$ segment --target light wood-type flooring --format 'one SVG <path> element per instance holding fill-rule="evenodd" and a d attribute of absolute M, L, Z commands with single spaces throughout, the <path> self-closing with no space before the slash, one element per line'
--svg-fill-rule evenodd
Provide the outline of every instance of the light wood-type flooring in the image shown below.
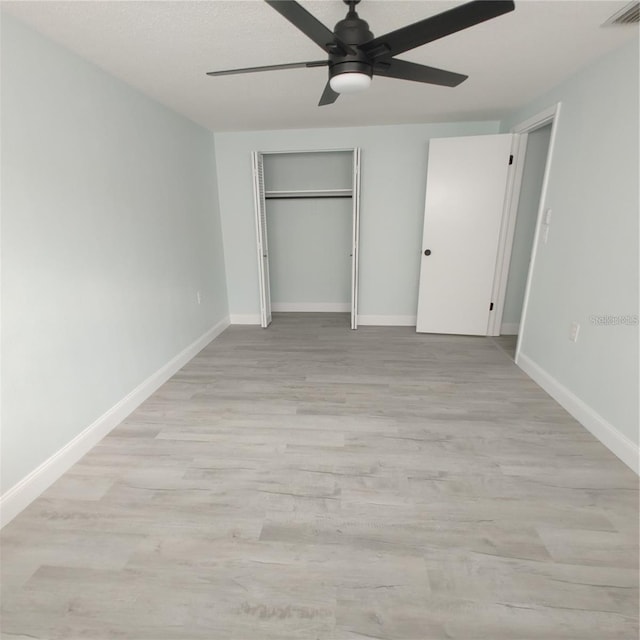
<path fill-rule="evenodd" d="M 353 333 L 343 315 L 281 314 L 269 329 L 232 325 L 2 531 L 2 638 L 277 640 L 297 639 L 526 640 L 635 640 L 638 636 L 638 478 L 515 366 L 505 351 L 492 339 L 416 334 L 412 328 L 364 327 Z"/>

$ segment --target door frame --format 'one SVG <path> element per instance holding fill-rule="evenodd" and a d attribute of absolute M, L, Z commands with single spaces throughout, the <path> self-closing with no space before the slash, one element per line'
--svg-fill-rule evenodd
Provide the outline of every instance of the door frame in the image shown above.
<path fill-rule="evenodd" d="M 266 227 L 266 208 L 263 159 L 263 153 L 254 150 L 251 155 L 252 159 L 254 194 L 254 208 L 256 229 L 260 306 L 260 324 L 262 328 L 267 328 L 272 320 L 269 265 L 268 258 L 268 243 Z"/>
<path fill-rule="evenodd" d="M 360 193 L 361 159 L 361 151 L 358 146 L 348 148 L 298 149 L 261 151 L 252 151 L 254 198 L 254 208 L 257 221 L 260 200 L 264 207 L 265 222 L 267 214 L 265 195 L 266 191 L 264 181 L 260 182 L 257 177 L 256 164 L 258 160 L 262 161 L 265 156 L 275 155 L 347 152 L 352 154 L 352 204 L 351 288 L 351 328 L 355 330 L 358 324 L 359 268 Z M 258 254 L 258 265 L 261 325 L 265 329 L 271 321 L 270 316 L 271 305 L 270 294 L 270 283 L 264 280 L 269 277 L 267 268 L 266 275 L 261 262 L 261 235 L 264 235 L 264 245 L 268 245 L 265 223 L 264 234 L 260 234 L 260 228 L 256 227 Z M 269 312 L 268 321 L 266 318 L 267 308 Z"/>
<path fill-rule="evenodd" d="M 360 212 L 360 148 L 353 148 L 352 199 L 352 250 L 351 254 L 352 262 L 351 285 L 351 330 L 357 330 L 358 326 L 358 305 L 359 283 L 359 258 Z"/>
<path fill-rule="evenodd" d="M 514 136 L 513 146 L 514 170 L 512 184 L 507 196 L 507 205 L 504 212 L 494 288 L 495 312 L 490 320 L 488 334 L 495 336 L 500 335 L 505 302 L 508 275 L 512 251 L 518 207 L 524 171 L 524 165 L 528 134 L 551 123 L 551 130 L 544 171 L 532 248 L 519 327 L 515 358 L 515 362 L 518 362 L 526 320 L 532 278 L 539 249 L 539 238 L 547 196 L 548 186 L 561 108 L 561 101 L 544 109 L 526 120 L 519 123 L 512 127 L 511 132 Z"/>

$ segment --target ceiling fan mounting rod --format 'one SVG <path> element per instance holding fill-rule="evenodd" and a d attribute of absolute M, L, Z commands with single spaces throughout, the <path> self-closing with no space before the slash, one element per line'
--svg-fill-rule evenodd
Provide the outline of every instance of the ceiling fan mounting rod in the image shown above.
<path fill-rule="evenodd" d="M 359 0 L 343 0 L 348 6 L 349 7 L 348 16 L 350 18 L 358 18 L 358 15 L 356 11 L 356 5 L 361 1 Z"/>

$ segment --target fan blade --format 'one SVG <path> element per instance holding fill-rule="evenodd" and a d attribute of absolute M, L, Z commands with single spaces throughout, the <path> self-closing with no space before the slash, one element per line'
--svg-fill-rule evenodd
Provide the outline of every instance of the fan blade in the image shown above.
<path fill-rule="evenodd" d="M 283 64 L 273 65 L 227 70 L 207 72 L 206 75 L 213 76 L 218 76 L 238 74 L 286 69 L 328 66 L 328 60 L 320 60 L 322 61 L 317 61 Z"/>
<path fill-rule="evenodd" d="M 389 77 L 406 80 L 420 82 L 449 87 L 455 87 L 468 78 L 468 76 L 444 70 L 397 59 L 386 59 L 381 61 L 376 62 L 373 68 L 374 75 Z"/>
<path fill-rule="evenodd" d="M 329 53 L 340 54 L 347 54 L 355 55 L 356 53 L 351 47 L 343 42 L 330 30 L 297 2 L 294 0 L 265 0 L 268 4 L 323 49 Z"/>
<path fill-rule="evenodd" d="M 329 104 L 331 104 L 335 102 L 340 95 L 332 89 L 329 82 L 327 82 L 322 95 L 318 104 L 318 106 L 323 106 Z"/>
<path fill-rule="evenodd" d="M 515 9 L 514 0 L 475 0 L 376 38 L 359 46 L 365 52 L 370 59 L 387 58 L 425 44 L 509 12 Z"/>

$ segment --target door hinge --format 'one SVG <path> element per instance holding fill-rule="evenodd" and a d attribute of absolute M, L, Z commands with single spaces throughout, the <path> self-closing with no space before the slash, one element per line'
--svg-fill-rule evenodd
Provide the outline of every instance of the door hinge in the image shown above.
<path fill-rule="evenodd" d="M 510 155 L 509 158 L 509 165 L 512 165 L 513 163 L 514 156 L 512 155 Z"/>
<path fill-rule="evenodd" d="M 492 311 L 494 308 L 494 304 L 492 301 L 490 304 L 489 310 Z"/>

